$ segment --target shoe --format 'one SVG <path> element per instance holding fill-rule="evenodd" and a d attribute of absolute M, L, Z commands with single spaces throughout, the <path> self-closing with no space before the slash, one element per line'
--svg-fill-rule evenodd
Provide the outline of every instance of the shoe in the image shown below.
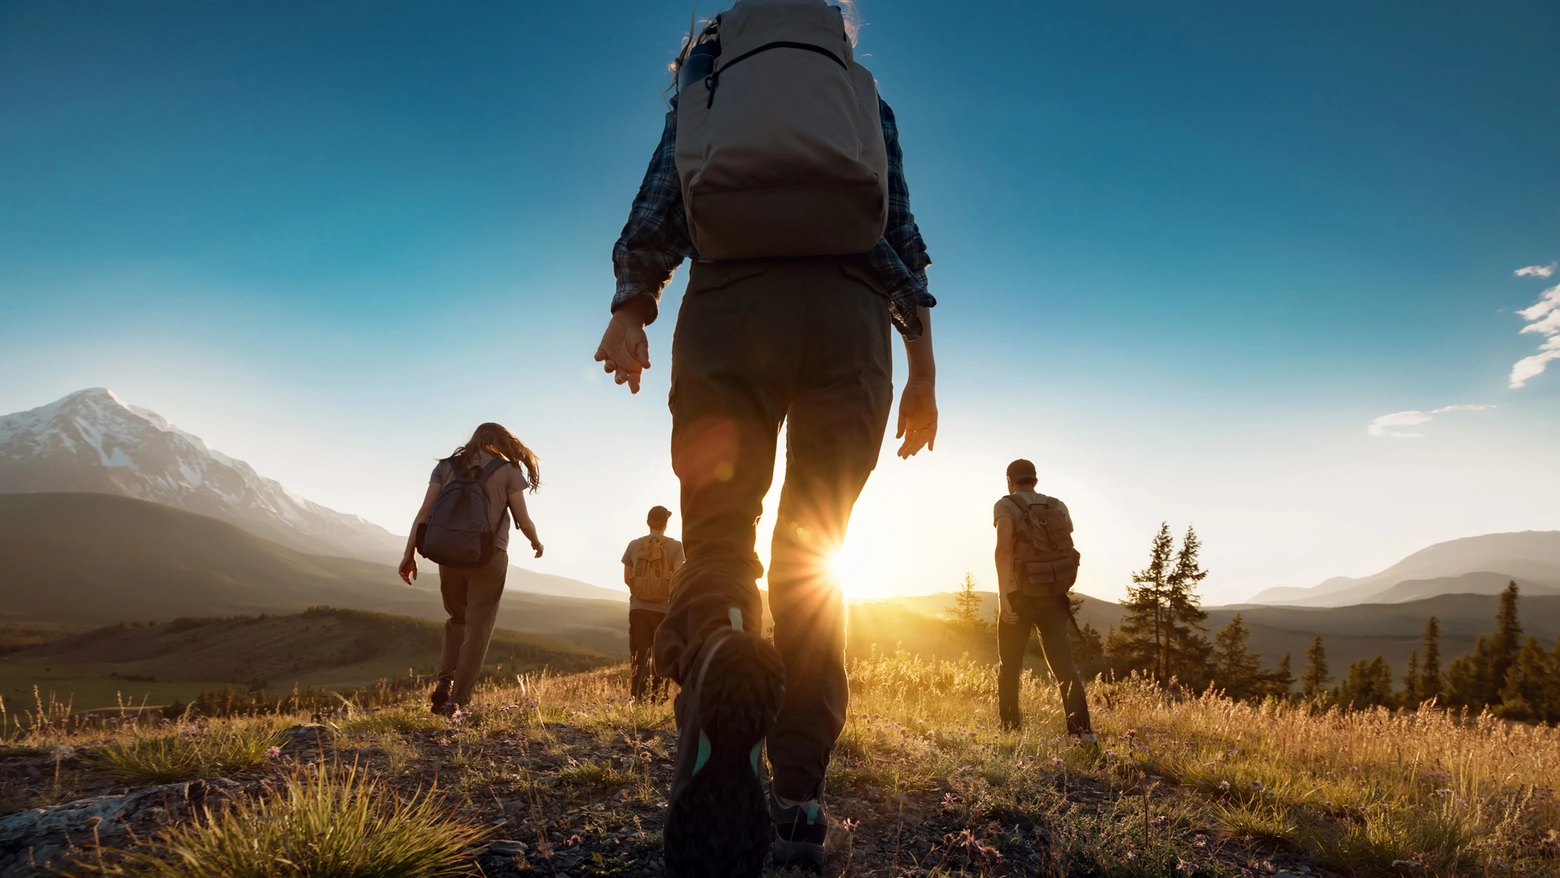
<path fill-rule="evenodd" d="M 776 718 L 784 693 L 784 669 L 778 654 L 770 644 L 734 628 L 722 629 L 705 641 L 696 668 L 690 676 L 691 688 L 680 693 L 683 704 L 671 794 L 664 833 L 666 873 L 675 878 L 751 878 L 761 875 L 773 835 L 759 769 L 763 741 Z"/>
<path fill-rule="evenodd" d="M 431 695 L 431 709 L 434 714 L 446 714 L 450 712 L 447 708 L 448 701 L 453 689 L 453 679 L 441 677 Z"/>
<path fill-rule="evenodd" d="M 774 834 L 773 860 L 776 868 L 799 869 L 815 874 L 822 874 L 825 855 L 824 845 L 827 834 L 827 815 L 819 801 L 809 801 L 789 806 L 783 805 L 775 795 L 771 793 L 769 807 Z"/>

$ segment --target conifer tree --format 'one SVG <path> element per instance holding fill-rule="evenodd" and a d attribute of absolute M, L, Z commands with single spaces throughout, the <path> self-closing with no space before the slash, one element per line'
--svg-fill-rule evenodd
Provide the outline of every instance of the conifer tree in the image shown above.
<path fill-rule="evenodd" d="M 1497 704 L 1500 700 L 1500 693 L 1504 689 L 1507 675 L 1523 645 L 1523 634 L 1518 611 L 1518 586 L 1511 580 L 1501 595 L 1496 618 L 1496 629 L 1489 642 L 1489 662 L 1486 672 L 1484 697 L 1487 704 Z"/>
<path fill-rule="evenodd" d="M 1427 621 L 1423 636 L 1424 660 L 1420 670 L 1420 675 L 1415 688 L 1419 701 L 1441 698 L 1443 690 L 1443 684 L 1440 663 L 1440 628 L 1438 618 L 1432 615 Z"/>
<path fill-rule="evenodd" d="M 1318 634 L 1306 653 L 1307 663 L 1301 677 L 1302 693 L 1307 699 L 1316 698 L 1326 694 L 1328 684 L 1332 681 L 1322 637 Z"/>
<path fill-rule="evenodd" d="M 1405 708 L 1412 709 L 1417 707 L 1422 702 L 1419 693 L 1419 686 L 1421 679 L 1417 650 L 1412 650 L 1405 664 L 1404 679 L 1405 688 L 1402 697 L 1402 704 Z"/>
<path fill-rule="evenodd" d="M 1547 722 L 1560 720 L 1560 707 L 1551 700 L 1550 690 L 1553 679 L 1560 669 L 1551 666 L 1550 657 L 1536 638 L 1528 637 L 1509 670 L 1500 697 L 1500 705 L 1496 713 L 1506 719 L 1529 722 Z"/>
<path fill-rule="evenodd" d="M 1148 567 L 1132 574 L 1132 585 L 1127 587 L 1127 598 L 1123 603 L 1125 614 L 1107 642 L 1113 665 L 1122 672 L 1143 671 L 1157 682 L 1164 683 L 1169 676 L 1163 665 L 1166 648 L 1167 599 L 1168 583 L 1173 563 L 1174 541 L 1166 523 L 1162 524 L 1152 542 Z"/>
<path fill-rule="evenodd" d="M 1479 635 L 1473 652 L 1453 660 L 1448 669 L 1444 687 L 1445 700 L 1448 706 L 1481 709 L 1489 703 L 1487 696 L 1487 684 L 1490 661 L 1488 639 L 1485 635 Z"/>
<path fill-rule="evenodd" d="M 1206 636 L 1208 612 L 1201 608 L 1197 588 L 1210 572 L 1201 567 L 1199 557 L 1202 544 L 1192 527 L 1188 526 L 1167 583 L 1167 605 L 1169 612 L 1167 665 L 1170 676 L 1193 688 L 1200 688 L 1206 684 L 1213 647 Z"/>
<path fill-rule="evenodd" d="M 1173 679 L 1192 687 L 1200 687 L 1206 679 L 1212 645 L 1205 637 L 1207 612 L 1201 609 L 1196 587 L 1209 575 L 1199 563 L 1200 542 L 1190 527 L 1178 552 L 1167 524 L 1163 523 L 1152 541 L 1148 566 L 1132 575 L 1133 585 L 1127 587 L 1128 596 L 1122 605 L 1127 612 L 1105 646 L 1114 668 L 1120 672 L 1141 671 L 1163 686 Z"/>
<path fill-rule="evenodd" d="M 1250 630 L 1245 624 L 1241 614 L 1237 613 L 1217 635 L 1213 653 L 1212 674 L 1214 684 L 1223 689 L 1227 696 L 1233 700 L 1245 700 L 1262 693 L 1261 657 L 1248 651 Z"/>
<path fill-rule="evenodd" d="M 1274 672 L 1264 673 L 1262 679 L 1262 691 L 1265 696 L 1271 696 L 1282 699 L 1287 699 L 1290 695 L 1295 680 L 1291 668 L 1291 657 L 1290 653 L 1285 653 Z"/>
<path fill-rule="evenodd" d="M 955 593 L 952 617 L 954 622 L 973 631 L 983 631 L 987 625 L 982 618 L 982 599 L 980 594 L 975 591 L 976 583 L 971 573 L 967 572 L 958 592 Z"/>
<path fill-rule="evenodd" d="M 1393 699 L 1390 669 L 1384 657 L 1379 655 L 1373 659 L 1356 661 L 1350 665 L 1346 677 L 1335 691 L 1334 696 L 1338 703 L 1356 709 L 1364 709 L 1391 705 Z"/>

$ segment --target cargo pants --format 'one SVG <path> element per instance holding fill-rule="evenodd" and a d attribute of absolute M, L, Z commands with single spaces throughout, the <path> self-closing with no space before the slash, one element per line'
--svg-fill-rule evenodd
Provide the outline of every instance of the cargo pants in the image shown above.
<path fill-rule="evenodd" d="M 672 679 L 685 681 L 708 634 L 737 622 L 751 635 L 760 635 L 761 603 L 755 579 L 764 573 L 755 551 L 756 525 L 772 481 L 779 428 L 787 424 L 786 475 L 779 500 L 768 579 L 775 645 L 786 667 L 786 697 L 767 742 L 775 792 L 788 799 L 805 800 L 819 796 L 831 752 L 845 722 L 848 698 L 844 662 L 844 607 L 840 587 L 828 566 L 843 541 L 851 511 L 878 458 L 892 399 L 891 327 L 886 295 L 860 256 L 798 260 L 763 260 L 694 264 L 678 317 L 671 363 L 672 462 L 681 484 L 682 534 L 687 560 L 673 578 L 671 610 L 657 632 L 655 666 Z"/>

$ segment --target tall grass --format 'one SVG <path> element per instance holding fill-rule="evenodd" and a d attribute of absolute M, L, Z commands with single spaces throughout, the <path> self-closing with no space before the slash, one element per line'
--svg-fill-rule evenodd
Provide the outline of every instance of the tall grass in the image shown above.
<path fill-rule="evenodd" d="M 101 772 L 128 779 L 155 782 L 215 777 L 255 768 L 265 763 L 274 749 L 283 743 L 282 727 L 275 717 L 234 718 L 211 727 L 187 726 L 175 732 L 133 726 L 91 751 L 86 759 Z"/>
<path fill-rule="evenodd" d="M 333 769 L 322 764 L 293 771 L 275 794 L 234 803 L 191 824 L 171 828 L 149 844 L 114 863 L 99 862 L 93 871 L 103 874 L 165 878 L 395 878 L 464 874 L 469 864 L 461 852 L 481 838 L 483 830 L 450 816 L 439 795 L 420 795 L 407 802 L 359 768 Z"/>

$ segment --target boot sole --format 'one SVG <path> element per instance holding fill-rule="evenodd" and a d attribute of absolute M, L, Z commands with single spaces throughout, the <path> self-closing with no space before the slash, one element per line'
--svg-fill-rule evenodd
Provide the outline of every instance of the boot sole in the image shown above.
<path fill-rule="evenodd" d="M 761 875 L 773 836 L 773 828 L 756 763 L 761 744 L 774 722 L 784 695 L 784 671 L 778 654 L 770 644 L 738 631 L 706 644 L 712 651 L 702 664 L 695 694 L 695 718 L 679 735 L 676 783 L 663 834 L 667 874 L 679 878 L 738 878 Z"/>

